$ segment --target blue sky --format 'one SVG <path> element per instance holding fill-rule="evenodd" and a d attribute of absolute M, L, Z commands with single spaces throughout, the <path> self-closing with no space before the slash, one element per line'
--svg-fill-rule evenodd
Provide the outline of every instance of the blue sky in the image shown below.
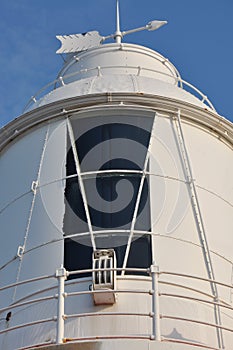
<path fill-rule="evenodd" d="M 84 32 L 92 30 L 98 30 L 102 36 L 115 32 L 115 0 L 55 0 L 0 0 L 0 76 L 1 82 L 0 105 L 0 127 L 21 114 L 24 107 L 28 100 L 36 91 L 55 78 L 62 65 L 62 58 L 55 53 L 60 46 L 55 36 L 59 34 L 71 34 Z M 155 32 L 143 32 L 130 35 L 123 40 L 127 42 L 131 42 L 147 46 L 159 52 L 173 62 L 181 74 L 182 78 L 193 84 L 208 96 L 220 114 L 233 122 L 233 94 L 232 90 L 233 74 L 233 0 L 228 0 L 121 0 L 120 5 L 122 31 L 144 25 L 153 19 L 163 19 L 168 20 L 169 24 Z"/>

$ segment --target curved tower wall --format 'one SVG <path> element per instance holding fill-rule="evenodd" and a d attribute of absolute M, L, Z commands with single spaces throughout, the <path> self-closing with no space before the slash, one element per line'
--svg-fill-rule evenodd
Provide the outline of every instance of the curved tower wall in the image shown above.
<path fill-rule="evenodd" d="M 167 63 L 171 72 L 170 82 L 164 74 L 146 77 L 128 72 L 128 62 L 133 66 L 139 65 L 164 73 L 164 61 L 158 65 L 158 54 L 131 44 L 122 55 L 122 48 L 115 44 L 81 53 L 75 64 L 67 64 L 60 75 L 74 73 L 74 69 L 81 69 L 100 67 L 93 76 L 85 77 L 77 81 L 64 81 L 65 85 L 44 97 L 34 108 L 1 130 L 1 190 L 0 224 L 2 228 L 0 264 L 0 306 L 1 310 L 0 335 L 1 348 L 12 350 L 32 346 L 59 343 L 57 311 L 58 279 L 63 270 L 58 270 L 62 264 L 68 270 L 86 270 L 69 276 L 65 284 L 64 333 L 62 329 L 62 342 L 68 341 L 76 346 L 85 340 L 93 350 L 98 345 L 102 349 L 108 346 L 161 349 L 223 348 L 230 349 L 232 342 L 232 248 L 231 244 L 233 195 L 231 181 L 233 175 L 232 158 L 232 125 L 194 97 L 174 85 L 174 78 L 180 75 Z M 118 270 L 113 292 L 109 289 L 114 302 L 107 305 L 105 297 L 99 304 L 94 297 L 92 270 L 92 251 L 98 249 L 115 249 Z M 87 82 L 92 87 L 87 94 L 75 96 L 77 84 L 85 89 Z M 110 60 L 115 67 L 108 70 L 108 74 L 99 74 Z M 154 293 L 157 278 L 159 294 Z M 146 81 L 151 80 L 145 91 Z M 68 100 L 67 91 L 72 94 Z"/>

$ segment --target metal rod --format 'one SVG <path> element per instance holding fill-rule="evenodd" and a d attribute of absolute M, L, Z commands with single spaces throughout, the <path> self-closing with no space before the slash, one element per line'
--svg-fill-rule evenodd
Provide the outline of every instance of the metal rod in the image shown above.
<path fill-rule="evenodd" d="M 120 22 L 119 5 L 119 0 L 116 0 L 116 28 L 115 37 L 116 43 L 119 43 L 120 45 L 122 38 L 122 34 L 120 30 Z"/>
<path fill-rule="evenodd" d="M 0 335 L 6 333 L 19 329 L 26 327 L 28 327 L 36 325 L 45 323 L 57 321 L 56 320 L 55 318 L 46 318 L 48 319 L 44 319 L 40 320 L 27 323 L 21 324 L 8 328 L 1 330 L 0 331 Z"/>
<path fill-rule="evenodd" d="M 64 332 L 64 285 L 66 278 L 67 274 L 65 268 L 61 267 L 59 270 L 58 268 L 56 272 L 56 276 L 58 279 L 58 293 L 57 312 L 57 327 L 56 340 L 56 344 L 63 344 Z"/>
<path fill-rule="evenodd" d="M 185 174 L 189 187 L 190 197 L 197 229 L 199 238 L 202 245 L 203 256 L 205 263 L 209 279 L 211 280 L 210 284 L 211 290 L 217 301 L 218 299 L 218 290 L 216 285 L 214 281 L 215 279 L 213 266 L 206 232 L 201 209 L 195 185 L 192 169 L 189 156 L 187 149 L 185 140 L 182 128 L 181 117 L 181 113 L 179 109 L 175 121 L 177 132 L 177 138 L 183 165 L 185 170 Z M 217 328 L 217 333 L 219 345 L 220 349 L 224 349 L 224 343 L 223 334 L 221 328 Z M 221 314 L 218 306 L 216 306 L 215 311 L 215 317 L 217 325 L 221 325 Z"/>
<path fill-rule="evenodd" d="M 191 301 L 196 301 L 206 303 L 206 304 L 217 305 L 220 307 L 226 308 L 230 310 L 233 310 L 233 307 L 232 307 L 229 305 L 224 304 L 199 298 L 196 298 L 182 295 L 169 293 L 159 293 L 160 297 L 163 296 L 167 297 L 171 297 L 185 299 Z"/>
<path fill-rule="evenodd" d="M 160 319 L 159 300 L 158 281 L 159 274 L 159 270 L 158 266 L 154 265 L 151 265 L 152 286 L 153 293 L 152 294 L 152 302 L 153 322 L 153 334 L 154 340 L 159 341 L 161 341 Z"/>
<path fill-rule="evenodd" d="M 218 325 L 218 324 L 207 322 L 197 320 L 188 318 L 179 317 L 168 315 L 161 315 L 161 318 L 166 319 L 170 319 L 182 321 L 194 323 L 208 326 L 216 328 L 223 330 L 230 331 L 228 332 L 233 332 L 233 328 L 230 328 Z"/>
<path fill-rule="evenodd" d="M 198 347 L 197 349 L 203 348 L 204 349 L 215 350 L 219 350 L 219 348 L 213 348 L 211 345 L 211 347 L 207 345 L 203 345 L 198 342 L 199 343 L 195 342 L 186 340 L 177 339 L 173 338 L 166 338 L 164 336 L 162 341 L 165 342 L 181 344 L 186 345 L 192 345 L 196 347 L 196 346 Z"/>
<path fill-rule="evenodd" d="M 54 342 L 53 340 L 51 341 L 50 341 L 43 343 L 39 343 L 32 345 L 31 345 L 24 347 L 19 348 L 16 350 L 27 350 L 31 349 L 30 350 L 41 347 L 44 346 L 42 347 L 47 346 L 55 343 Z"/>
<path fill-rule="evenodd" d="M 35 184 L 32 189 L 33 193 L 33 197 L 32 198 L 29 212 L 27 222 L 25 233 L 23 240 L 23 243 L 21 247 L 21 251 L 18 268 L 17 271 L 16 282 L 19 282 L 23 262 L 24 254 L 26 247 L 29 234 L 31 226 L 32 217 L 34 212 L 35 204 L 37 193 L 36 188 L 39 182 L 40 178 L 41 171 L 44 159 L 45 153 L 46 148 L 49 136 L 49 131 L 50 127 L 48 124 L 47 128 L 41 154 L 39 166 L 37 174 L 37 180 L 32 182 Z M 16 297 L 17 287 L 17 285 L 14 290 L 12 298 L 12 302 L 14 302 Z"/>
<path fill-rule="evenodd" d="M 54 278 L 56 276 L 52 275 L 46 275 L 48 276 L 43 276 L 30 279 L 17 282 L 0 288 L 0 292 L 7 289 L 17 286 L 29 283 L 35 282 L 46 279 Z"/>
<path fill-rule="evenodd" d="M 83 180 L 81 174 L 81 169 L 78 155 L 78 151 L 76 145 L 75 139 L 71 123 L 68 118 L 67 120 L 67 124 L 69 136 L 73 153 L 76 169 L 78 176 L 78 180 L 81 194 L 83 201 L 89 231 L 90 232 L 91 240 L 93 251 L 96 250 L 96 245 L 93 233 L 92 225 L 91 220 L 88 203 L 84 185 Z"/>
<path fill-rule="evenodd" d="M 147 25 L 133 29 L 125 31 L 122 32 L 122 36 L 129 35 L 127 34 L 132 34 L 137 32 L 142 31 L 147 29 Z"/>
<path fill-rule="evenodd" d="M 156 113 L 154 116 L 153 124 L 150 137 L 149 144 L 143 167 L 143 171 L 141 179 L 139 186 L 138 192 L 134 209 L 133 216 L 130 229 L 130 234 L 128 240 L 124 259 L 123 264 L 123 268 L 125 269 L 126 268 L 130 250 L 133 237 L 134 233 L 134 230 L 137 218 L 140 203 L 144 184 L 146 177 L 146 170 L 148 165 L 152 143 L 152 139 L 155 126 L 156 119 Z M 122 275 L 124 275 L 124 271 L 122 271 Z"/>
<path fill-rule="evenodd" d="M 7 307 L 2 308 L 0 309 L 0 313 L 4 312 L 5 311 L 20 307 L 27 305 L 28 305 L 41 302 L 42 301 L 46 301 L 50 300 L 55 299 L 55 296 L 47 296 L 49 297 L 44 297 L 36 299 L 23 302 L 15 304 L 10 305 Z"/>
<path fill-rule="evenodd" d="M 219 282 L 215 280 L 211 279 L 188 274 L 178 273 L 166 271 L 160 271 L 160 275 L 164 274 L 166 275 L 170 275 L 182 277 L 193 279 L 195 279 L 208 282 L 214 282 L 214 283 L 228 288 L 233 289 L 233 287 L 232 285 L 221 282 Z"/>
<path fill-rule="evenodd" d="M 107 268 L 104 270 L 109 271 L 119 271 L 138 272 L 142 272 L 149 273 L 148 269 L 142 268 Z M 100 270 L 97 268 L 95 269 L 86 269 L 82 270 L 68 271 L 69 275 L 81 274 L 94 272 L 98 272 Z"/>
<path fill-rule="evenodd" d="M 93 290 L 89 291 L 89 290 L 87 291 L 74 292 L 66 293 L 67 298 L 68 297 L 72 297 L 77 296 L 84 295 L 101 294 L 109 292 L 105 290 Z M 147 294 L 145 295 L 151 294 L 149 290 L 141 290 L 121 289 L 123 290 L 115 289 L 111 289 L 111 292 L 114 293 L 118 293 L 118 294 L 122 293 L 139 294 Z"/>
<path fill-rule="evenodd" d="M 85 337 L 67 338 L 65 339 L 67 344 L 68 342 L 87 341 L 96 341 L 96 339 L 100 340 L 111 339 L 146 339 L 150 339 L 150 336 L 144 335 L 109 335 L 111 336 L 105 335 L 102 335 L 98 336 L 91 336 Z"/>
<path fill-rule="evenodd" d="M 135 316 L 150 317 L 150 315 L 149 313 L 145 313 L 127 312 L 90 312 L 88 313 L 73 314 L 65 315 L 65 318 L 74 318 L 91 317 L 108 316 Z"/>

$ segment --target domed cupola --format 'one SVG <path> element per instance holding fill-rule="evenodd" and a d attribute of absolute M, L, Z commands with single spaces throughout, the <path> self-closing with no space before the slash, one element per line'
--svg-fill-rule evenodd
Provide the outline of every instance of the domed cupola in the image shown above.
<path fill-rule="evenodd" d="M 57 101 L 66 99 L 91 95 L 107 93 L 136 94 L 141 95 L 145 94 L 164 98 L 173 99 L 198 106 L 202 108 L 208 108 L 214 110 L 213 106 L 206 96 L 196 88 L 183 80 L 175 66 L 166 58 L 159 53 L 146 47 L 122 42 L 122 38 L 127 35 L 142 30 L 154 31 L 168 22 L 153 20 L 143 27 L 121 32 L 119 24 L 119 16 L 117 19 L 117 28 L 115 33 L 106 37 L 102 37 L 97 31 L 93 31 L 82 34 L 66 35 L 57 37 L 61 42 L 61 47 L 57 51 L 58 54 L 66 54 L 65 62 L 56 80 L 49 84 L 46 88 L 35 95 L 27 107 L 26 111 Z M 105 40 L 115 39 L 115 43 L 107 44 L 103 44 Z M 49 93 L 45 94 L 49 86 L 54 88 Z M 191 93 L 185 90 L 186 87 L 193 92 Z"/>

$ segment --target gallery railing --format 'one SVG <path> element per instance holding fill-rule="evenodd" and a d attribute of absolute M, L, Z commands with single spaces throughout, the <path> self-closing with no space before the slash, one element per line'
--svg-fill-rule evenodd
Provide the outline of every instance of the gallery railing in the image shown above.
<path fill-rule="evenodd" d="M 106 290 L 93 290 L 89 288 L 86 290 L 67 292 L 67 288 L 70 281 L 66 282 L 67 276 L 97 273 L 100 269 L 94 269 L 71 271 L 67 271 L 62 267 L 58 269 L 54 275 L 41 276 L 5 286 L 0 288 L 0 292 L 13 288 L 39 281 L 56 278 L 58 282 L 57 293 L 39 298 L 35 297 L 29 300 L 19 302 L 0 309 L 0 314 L 11 312 L 15 309 L 51 300 L 56 300 L 57 308 L 57 315 L 48 318 L 35 320 L 34 322 L 22 323 L 0 330 L 0 335 L 21 329 L 36 325 L 48 323 L 55 323 L 56 340 L 51 341 L 43 344 L 32 344 L 21 349 L 28 349 L 32 346 L 42 346 L 52 344 L 62 344 L 66 342 L 76 342 L 86 340 L 92 341 L 98 339 L 147 339 L 152 341 L 181 343 L 195 346 L 199 346 L 199 348 L 216 350 L 220 347 L 215 348 L 209 344 L 204 345 L 197 342 L 187 340 L 167 338 L 161 335 L 161 320 L 166 319 L 187 323 L 191 325 L 197 324 L 203 327 L 209 327 L 232 333 L 233 333 L 233 328 L 223 324 L 218 324 L 187 317 L 181 317 L 178 315 L 171 315 L 160 312 L 160 298 L 166 298 L 173 299 L 177 303 L 177 299 L 191 301 L 225 309 L 231 312 L 231 320 L 233 317 L 233 308 L 231 304 L 215 297 L 204 290 L 193 287 L 191 281 L 198 280 L 207 284 L 214 283 L 219 287 L 227 288 L 231 293 L 233 286 L 228 284 L 192 275 L 163 271 L 159 271 L 158 266 L 152 265 L 149 269 L 123 268 L 115 268 L 101 269 L 103 271 L 108 271 L 125 272 L 124 277 L 118 276 L 122 280 L 130 276 L 126 273 L 135 273 L 129 277 L 135 281 L 140 279 L 134 274 L 138 273 L 146 275 L 147 283 L 145 283 L 145 289 L 136 289 L 130 288 L 125 289 L 116 287 L 112 292 L 119 294 L 144 295 L 151 297 L 151 309 L 147 312 L 121 311 L 123 312 L 115 311 L 106 312 L 93 308 L 93 312 L 84 312 L 65 315 L 65 305 L 68 299 L 72 297 L 78 298 L 84 295 L 90 295 L 94 293 L 106 293 Z M 151 320 L 151 327 L 152 332 L 147 334 L 120 334 L 114 335 L 108 334 L 104 334 L 70 338 L 65 331 L 65 321 L 71 319 L 98 317 L 105 317 L 112 316 L 116 317 L 120 316 L 127 317 L 132 316 L 145 317 Z M 177 287 L 181 290 L 191 291 L 193 296 L 184 293 L 160 292 L 159 289 L 163 285 Z M 172 280 L 167 279 L 162 279 L 162 276 L 172 276 Z M 174 276 L 179 278 L 178 283 L 174 283 Z M 182 278 L 191 283 L 181 283 Z M 57 287 L 47 288 L 52 291 Z M 75 283 L 81 279 L 78 279 L 73 282 Z"/>
<path fill-rule="evenodd" d="M 105 74 L 109 74 L 108 70 L 118 70 L 120 71 L 127 68 L 128 74 L 132 74 L 137 76 L 141 76 L 143 72 L 149 74 L 154 74 L 169 78 L 169 80 L 173 80 L 174 85 L 182 89 L 187 90 L 196 96 L 199 100 L 207 105 L 211 110 L 216 111 L 213 105 L 206 95 L 201 92 L 200 90 L 190 83 L 184 80 L 180 76 L 176 76 L 156 70 L 140 66 L 110 66 L 100 66 L 92 68 L 84 69 L 68 74 L 59 77 L 53 81 L 49 83 L 43 87 L 30 98 L 23 111 L 26 112 L 32 108 L 34 108 L 35 103 L 37 103 L 40 99 L 53 90 L 55 90 L 60 87 L 65 86 L 74 81 L 80 79 L 79 76 L 83 78 L 88 77 L 90 74 L 96 76 L 101 76 Z"/>

